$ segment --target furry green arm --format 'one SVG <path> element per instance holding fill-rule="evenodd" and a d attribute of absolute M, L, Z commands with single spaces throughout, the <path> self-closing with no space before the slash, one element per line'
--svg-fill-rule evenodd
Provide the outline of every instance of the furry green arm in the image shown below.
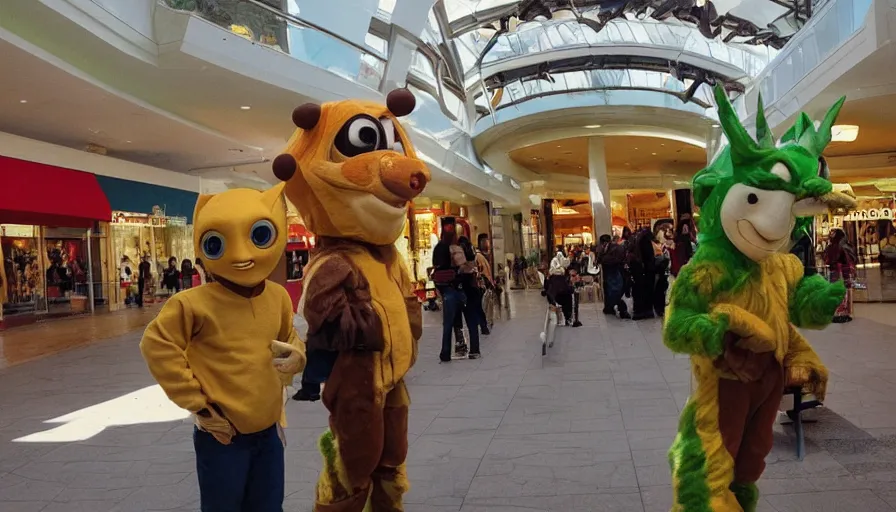
<path fill-rule="evenodd" d="M 842 281 L 831 283 L 819 275 L 803 277 L 794 289 L 790 302 L 789 316 L 792 323 L 798 327 L 814 329 L 821 329 L 830 324 L 838 306 L 845 297 L 846 289 Z"/>
<path fill-rule="evenodd" d="M 693 262 L 683 267 L 672 287 L 670 304 L 667 313 L 663 331 L 664 344 L 673 352 L 716 357 L 722 354 L 724 336 L 728 328 L 728 315 L 710 314 L 710 301 L 718 282 L 723 276 L 723 269 L 715 264 Z"/>

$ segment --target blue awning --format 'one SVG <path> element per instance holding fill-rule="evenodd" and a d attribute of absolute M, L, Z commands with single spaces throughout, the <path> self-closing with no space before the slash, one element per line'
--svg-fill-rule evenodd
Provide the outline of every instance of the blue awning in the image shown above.
<path fill-rule="evenodd" d="M 96 179 L 109 201 L 112 210 L 148 214 L 152 213 L 154 206 L 160 206 L 164 211 L 166 216 L 173 217 L 187 217 L 187 224 L 192 224 L 192 217 L 198 197 L 198 193 L 167 187 L 110 177 L 97 175 Z"/>

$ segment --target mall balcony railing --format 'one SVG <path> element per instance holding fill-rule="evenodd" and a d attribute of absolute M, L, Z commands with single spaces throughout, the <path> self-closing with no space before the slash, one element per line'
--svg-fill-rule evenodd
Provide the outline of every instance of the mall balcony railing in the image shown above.
<path fill-rule="evenodd" d="M 579 51 L 592 54 L 602 47 L 612 49 L 622 46 L 643 46 L 646 53 L 662 50 L 691 54 L 715 65 L 721 70 L 733 73 L 737 69 L 744 77 L 756 77 L 779 52 L 772 47 L 740 45 L 706 38 L 694 27 L 653 20 L 615 19 L 598 31 L 575 20 L 558 20 L 534 21 L 521 24 L 514 32 L 501 35 L 484 55 L 489 39 L 477 30 L 463 34 L 457 40 L 463 51 L 469 54 L 465 60 L 472 61 L 478 58 L 481 62 L 481 70 L 474 67 L 466 70 L 466 79 L 469 84 L 479 71 L 488 76 L 512 66 L 516 60 L 530 60 L 541 57 L 546 61 L 555 60 L 560 52 Z"/>
<path fill-rule="evenodd" d="M 847 41 L 863 26 L 874 0 L 826 0 L 817 4 L 815 8 L 820 9 L 798 33 L 790 40 L 756 80 L 758 86 L 766 105 L 771 105 L 780 99 Z"/>
<path fill-rule="evenodd" d="M 368 33 L 365 39 L 365 45 L 359 45 L 325 28 L 256 0 L 159 0 L 159 4 L 173 9 L 190 12 L 197 16 L 254 42 L 286 54 L 300 61 L 331 72 L 375 90 L 381 89 L 388 57 L 388 42 L 375 34 Z"/>
<path fill-rule="evenodd" d="M 256 0 L 158 0 L 159 4 L 177 10 L 186 11 L 245 38 L 380 92 L 384 92 L 384 75 L 389 56 L 390 25 L 382 19 L 373 18 L 364 45 L 359 45 L 329 30 Z M 417 48 L 407 76 L 407 86 L 417 96 L 418 106 L 406 122 L 476 168 L 498 180 L 517 188 L 519 183 L 491 172 L 480 160 L 472 144 L 471 133 L 473 129 L 472 115 L 475 111 L 462 86 L 456 83 L 456 72 L 449 71 L 450 59 L 445 56 L 446 47 L 438 20 L 430 15 L 427 26 L 419 38 L 409 34 L 401 33 L 416 43 Z"/>
<path fill-rule="evenodd" d="M 517 80 L 483 95 L 480 88 L 475 98 L 476 117 L 474 134 L 478 134 L 495 125 L 523 116 L 549 110 L 612 104 L 647 105 L 691 112 L 713 119 L 717 118 L 711 87 L 704 83 L 697 86 L 692 96 L 688 97 L 686 93 L 693 83 L 691 79 L 681 80 L 666 72 L 635 69 L 595 69 L 552 74 L 549 80 Z M 737 106 L 743 99 L 739 94 L 733 101 Z M 546 98 L 550 100 L 538 102 L 533 101 Z"/>

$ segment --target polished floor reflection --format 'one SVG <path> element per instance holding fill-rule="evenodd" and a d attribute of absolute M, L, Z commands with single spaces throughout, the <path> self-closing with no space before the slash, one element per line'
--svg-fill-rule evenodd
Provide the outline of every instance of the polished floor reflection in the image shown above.
<path fill-rule="evenodd" d="M 439 313 L 427 313 L 422 354 L 408 382 L 412 397 L 409 469 L 413 487 L 406 500 L 408 512 L 559 512 L 665 512 L 669 510 L 669 472 L 665 455 L 688 392 L 687 360 L 670 354 L 659 340 L 659 321 L 636 323 L 605 319 L 592 304 L 582 304 L 583 329 L 560 329 L 553 352 L 542 360 L 539 343 L 544 301 L 536 292 L 513 294 L 515 318 L 498 326 L 483 342 L 484 359 L 438 364 Z M 137 350 L 138 331 L 0 371 L 0 511 L 95 512 L 194 511 L 198 509 L 195 470 L 189 426 L 154 387 Z M 819 422 L 807 426 L 807 457 L 797 462 L 790 427 L 779 427 L 763 482 L 760 512 L 896 511 L 896 344 L 891 327 L 860 314 L 856 320 L 809 336 L 833 372 L 826 409 L 810 412 Z M 314 446 L 327 421 L 322 405 L 290 402 L 287 456 L 287 511 L 310 511 L 320 458 Z M 50 325 L 8 332 L 24 343 L 40 344 Z M 75 322 L 53 339 L 86 339 Z"/>

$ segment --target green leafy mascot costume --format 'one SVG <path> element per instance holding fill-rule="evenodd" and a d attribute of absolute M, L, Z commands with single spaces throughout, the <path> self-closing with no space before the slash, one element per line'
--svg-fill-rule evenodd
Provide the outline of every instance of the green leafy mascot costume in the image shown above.
<path fill-rule="evenodd" d="M 828 372 L 797 328 L 821 328 L 829 324 L 846 291 L 843 283 L 830 283 L 820 276 L 804 277 L 804 267 L 797 257 L 788 253 L 792 237 L 806 226 L 806 218 L 835 207 L 854 207 L 855 199 L 834 191 L 821 154 L 831 138 L 831 127 L 845 99 L 833 106 L 817 128 L 804 114 L 777 144 L 766 122 L 760 98 L 757 116 L 757 139 L 753 139 L 741 124 L 723 88 L 715 88 L 720 123 L 729 143 L 708 167 L 693 177 L 694 203 L 700 207 L 698 250 L 673 285 L 663 333 L 665 343 L 673 352 L 690 354 L 696 388 L 681 416 L 677 437 L 669 453 L 674 493 L 673 512 L 726 512 L 755 511 L 759 495 L 756 484 L 765 467 L 764 460 L 772 446 L 772 430 L 784 386 L 803 386 L 806 391 L 823 399 Z"/>

